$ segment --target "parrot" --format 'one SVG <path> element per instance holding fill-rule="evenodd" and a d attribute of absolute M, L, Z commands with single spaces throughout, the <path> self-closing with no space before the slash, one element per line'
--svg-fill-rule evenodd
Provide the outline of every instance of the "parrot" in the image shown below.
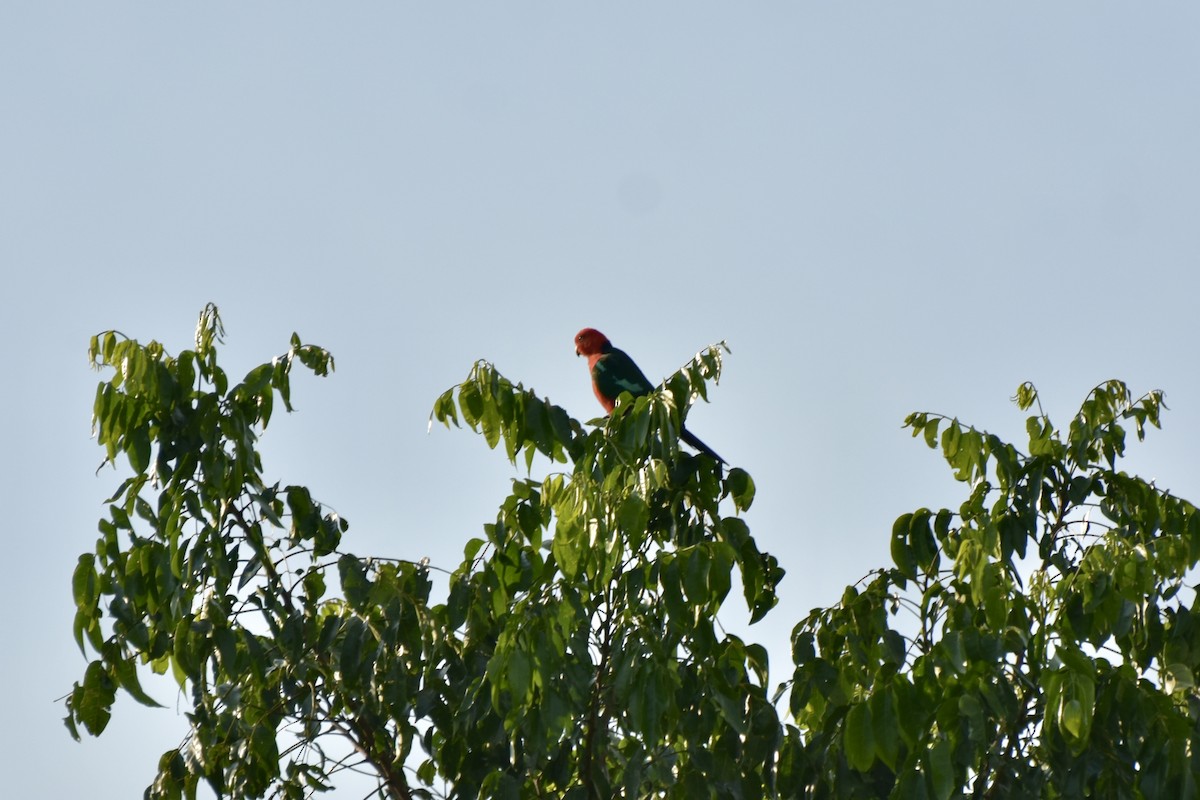
<path fill-rule="evenodd" d="M 636 397 L 650 393 L 655 388 L 629 355 L 614 346 L 604 334 L 592 328 L 584 328 L 574 337 L 576 356 L 586 356 L 595 395 L 607 413 L 611 413 L 621 392 L 626 391 Z M 722 464 L 726 463 L 719 455 L 685 428 L 681 427 L 680 438 L 695 449 Z"/>

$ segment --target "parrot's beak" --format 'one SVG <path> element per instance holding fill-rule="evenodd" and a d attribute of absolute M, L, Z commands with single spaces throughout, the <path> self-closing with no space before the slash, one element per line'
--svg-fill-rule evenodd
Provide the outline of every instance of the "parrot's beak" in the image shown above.
<path fill-rule="evenodd" d="M 581 354 L 577 346 L 576 349 L 575 347 L 577 357 L 581 356 Z"/>

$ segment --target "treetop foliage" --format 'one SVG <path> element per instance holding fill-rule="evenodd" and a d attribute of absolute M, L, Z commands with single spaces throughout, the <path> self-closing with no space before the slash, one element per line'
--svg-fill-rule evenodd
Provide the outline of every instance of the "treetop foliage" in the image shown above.
<path fill-rule="evenodd" d="M 784 572 L 775 557 L 760 551 L 743 516 L 756 494 L 750 474 L 680 450 L 678 434 L 690 406 L 720 375 L 723 344 L 705 349 L 649 396 L 620 398 L 613 414 L 588 427 L 483 361 L 435 402 L 430 422 L 467 426 L 525 470 L 446 581 L 435 584 L 429 563 L 358 555 L 346 549 L 348 524 L 301 486 L 267 482 L 256 445 L 278 399 L 289 410 L 292 365 L 329 375 L 333 356 L 293 334 L 287 351 L 232 385 L 216 361 L 224 332 L 215 306 L 201 313 L 194 349 L 176 355 L 108 331 L 91 339 L 91 363 L 112 373 L 96 390 L 94 427 L 106 461 L 130 471 L 109 498 L 94 550 L 81 555 L 73 577 L 76 640 L 89 663 L 67 700 L 69 731 L 104 732 L 118 689 L 151 707 L 139 671 L 172 674 L 188 707 L 186 738 L 162 754 L 149 798 L 192 798 L 203 781 L 220 796 L 302 798 L 330 790 L 343 770 L 366 770 L 378 780 L 373 796 L 394 798 L 829 797 L 1150 797 L 1195 795 L 1200 631 L 1188 578 L 1200 555 L 1200 520 L 1193 505 L 1119 469 L 1129 428 L 1139 439 L 1160 421 L 1161 393 L 1136 398 L 1117 380 L 1095 388 L 1065 430 L 1052 424 L 1027 383 L 1014 398 L 1028 416 L 1025 451 L 952 418 L 915 412 L 905 424 L 945 459 L 967 495 L 958 509 L 919 509 L 899 516 L 891 532 L 892 561 L 795 625 L 786 681 L 775 684 L 765 648 L 724 631 L 716 619 L 736 584 L 752 622 L 773 611 Z M 538 452 L 552 465 L 544 479 L 527 477 Z"/>
<path fill-rule="evenodd" d="M 795 628 L 790 710 L 805 740 L 807 784 L 826 786 L 833 796 L 954 797 L 1194 796 L 1197 764 L 1193 753 L 1200 708 L 1193 681 L 1200 653 L 1194 591 L 1184 583 L 1200 555 L 1200 519 L 1193 505 L 1117 468 L 1130 427 L 1141 441 L 1148 426 L 1158 427 L 1163 403 L 1159 391 L 1134 399 L 1124 383 L 1109 380 L 1092 391 L 1064 433 L 1043 412 L 1033 385 L 1023 384 L 1014 399 L 1022 410 L 1038 409 L 1026 420 L 1027 452 L 949 417 L 914 412 L 905 423 L 942 455 L 969 495 L 957 509 L 920 509 L 900 516 L 891 530 L 892 565 L 846 591 L 840 602 L 812 614 Z"/>

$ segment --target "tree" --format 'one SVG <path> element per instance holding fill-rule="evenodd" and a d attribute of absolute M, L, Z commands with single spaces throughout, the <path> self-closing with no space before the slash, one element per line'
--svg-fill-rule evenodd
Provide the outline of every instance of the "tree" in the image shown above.
<path fill-rule="evenodd" d="M 1028 452 L 950 418 L 917 412 L 906 419 L 914 435 L 937 447 L 970 494 L 957 510 L 921 508 L 896 519 L 890 542 L 894 565 L 847 589 L 839 604 L 809 615 L 793 632 L 796 672 L 790 686 L 790 708 L 804 743 L 789 752 L 799 761 L 797 782 L 812 796 L 925 798 L 976 797 L 1193 797 L 1197 795 L 1199 702 L 1195 685 L 1200 649 L 1195 591 L 1185 583 L 1200 554 L 1200 516 L 1193 505 L 1117 468 L 1129 424 L 1141 441 L 1147 425 L 1158 427 L 1163 397 L 1156 391 L 1134 400 L 1125 384 L 1111 380 L 1091 391 L 1065 432 L 1051 424 L 1030 384 L 1019 387 L 1015 400 L 1022 410 L 1039 407 L 1026 421 Z"/>
<path fill-rule="evenodd" d="M 163 754 L 150 798 L 192 797 L 203 779 L 221 796 L 302 798 L 330 787 L 333 775 L 354 763 L 376 772 L 381 796 L 504 797 L 697 796 L 710 788 L 724 796 L 765 796 L 773 791 L 776 746 L 783 732 L 768 693 L 765 649 L 717 632 L 713 621 L 739 568 L 747 604 L 757 619 L 771 609 L 782 570 L 756 547 L 743 520 L 722 512 L 722 501 L 736 513 L 750 506 L 755 489 L 748 474 L 679 452 L 676 438 L 688 405 L 720 371 L 721 349 L 711 347 L 669 380 L 666 391 L 621 404 L 611 423 L 587 432 L 563 411 L 478 362 L 463 383 L 438 399 L 433 416 L 449 425 L 464 421 L 515 462 L 540 454 L 570 469 L 537 480 L 517 479 L 485 537 L 468 541 L 444 602 L 433 602 L 428 564 L 356 556 L 340 549 L 348 522 L 324 510 L 306 487 L 266 485 L 255 440 L 270 419 L 276 396 L 290 409 L 289 373 L 295 361 L 323 376 L 334 368 L 330 354 L 293 336 L 287 353 L 252 370 L 232 388 L 216 360 L 223 329 L 214 306 L 201 314 L 195 349 L 171 357 L 156 341 L 143 345 L 109 331 L 91 340 L 91 360 L 114 373 L 96 392 L 94 425 L 108 462 L 127 461 L 132 474 L 113 493 L 95 551 L 81 556 L 74 577 L 77 642 L 96 656 L 68 699 L 67 727 L 102 733 L 118 688 L 152 706 L 138 679 L 139 664 L 173 674 L 191 703 L 188 740 Z"/>
<path fill-rule="evenodd" d="M 278 399 L 290 410 L 290 371 L 295 361 L 321 376 L 333 371 L 333 357 L 293 335 L 288 351 L 231 386 L 216 361 L 222 323 L 211 305 L 201 315 L 194 348 L 175 356 L 108 331 L 91 340 L 91 361 L 114 374 L 97 388 L 94 420 L 107 463 L 128 463 L 129 475 L 111 496 L 95 551 L 81 555 L 74 577 L 76 639 L 94 657 L 67 700 L 69 730 L 102 733 L 118 688 L 150 706 L 138 669 L 171 672 L 190 702 L 188 738 L 162 756 L 149 798 L 193 797 L 201 780 L 229 797 L 306 797 L 330 788 L 341 769 L 364 766 L 377 776 L 379 797 L 932 797 L 1193 796 L 1198 703 L 1194 687 L 1200 643 L 1187 576 L 1200 555 L 1200 519 L 1192 505 L 1117 468 L 1130 424 L 1139 438 L 1160 420 L 1161 395 L 1133 396 L 1116 380 L 1093 390 L 1065 432 L 1039 411 L 1028 419 L 1028 453 L 950 418 L 918 413 L 907 418 L 913 433 L 941 451 L 969 494 L 960 508 L 902 514 L 892 530 L 893 563 L 796 625 L 792 678 L 773 692 L 765 648 L 722 631 L 714 621 L 737 580 L 752 621 L 770 613 L 783 569 L 757 547 L 741 515 L 755 497 L 751 476 L 679 450 L 678 433 L 690 406 L 719 375 L 723 346 L 709 347 L 649 396 L 621 398 L 613 414 L 589 431 L 565 412 L 479 361 L 464 381 L 437 399 L 430 422 L 464 423 L 529 471 L 539 453 L 555 467 L 543 479 L 517 478 L 483 537 L 465 542 L 463 562 L 440 588 L 425 563 L 359 557 L 342 549 L 348 522 L 325 509 L 305 487 L 265 483 L 256 441 Z M 1027 384 L 1015 398 L 1024 411 L 1039 403 Z"/>

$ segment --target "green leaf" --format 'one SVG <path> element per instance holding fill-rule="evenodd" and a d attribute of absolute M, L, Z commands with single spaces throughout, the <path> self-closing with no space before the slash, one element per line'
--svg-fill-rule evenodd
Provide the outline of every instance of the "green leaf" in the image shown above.
<path fill-rule="evenodd" d="M 320 600 L 324 595 L 326 591 L 326 585 L 322 574 L 315 570 L 306 573 L 303 579 L 304 595 L 307 602 L 311 604 Z"/>
<path fill-rule="evenodd" d="M 1092 670 L 1075 671 L 1071 665 L 1076 661 L 1088 659 L 1078 652 L 1066 667 L 1048 676 L 1046 690 L 1048 712 L 1064 738 L 1072 754 L 1077 756 L 1084 752 L 1089 742 L 1095 707 L 1095 683 Z M 1071 648 L 1063 648 L 1063 655 Z"/>
<path fill-rule="evenodd" d="M 236 673 L 238 668 L 238 658 L 237 637 L 233 630 L 227 627 L 218 627 L 213 632 L 213 638 L 221 658 L 221 667 L 230 673 Z"/>
<path fill-rule="evenodd" d="M 844 724 L 843 743 L 847 760 L 852 768 L 864 772 L 870 769 L 874 762 L 876 753 L 871 711 L 867 703 L 860 702 L 853 705 L 847 713 Z"/>
<path fill-rule="evenodd" d="M 364 607 L 368 599 L 370 588 L 370 582 L 363 564 L 359 558 L 349 554 L 345 554 L 339 558 L 338 563 L 339 574 L 343 593 L 348 603 L 355 608 L 360 608 Z"/>
<path fill-rule="evenodd" d="M 144 426 L 139 426 L 133 430 L 131 434 L 127 436 L 125 450 L 134 473 L 143 474 L 149 466 L 151 446 L 149 436 L 149 430 Z"/>
<path fill-rule="evenodd" d="M 923 508 L 915 512 L 911 517 L 908 534 L 908 540 L 911 544 L 916 563 L 926 574 L 935 574 L 939 568 L 940 560 L 939 551 L 930 524 L 931 513 L 929 509 Z"/>
<path fill-rule="evenodd" d="M 533 690 L 532 675 L 533 673 L 531 655 L 518 646 L 514 648 L 508 659 L 505 677 L 506 685 L 514 694 L 514 702 L 521 704 L 527 702 Z"/>
<path fill-rule="evenodd" d="M 483 398 L 479 388 L 474 380 L 469 379 L 459 386 L 458 405 L 462 412 L 463 419 L 472 429 L 476 429 L 483 414 Z"/>
<path fill-rule="evenodd" d="M 909 580 L 915 580 L 917 576 L 916 563 L 916 555 L 909 543 L 909 531 L 913 515 L 909 512 L 897 518 L 893 525 L 891 541 L 891 556 L 900 573 Z"/>
<path fill-rule="evenodd" d="M 270 363 L 263 363 L 251 369 L 243 380 L 244 390 L 249 396 L 260 394 L 266 389 L 271 386 L 275 365 Z"/>
<path fill-rule="evenodd" d="M 258 554 L 254 554 L 247 562 L 241 573 L 237 588 L 240 592 L 257 574 L 262 569 L 263 563 Z"/>
<path fill-rule="evenodd" d="M 931 786 L 935 800 L 948 800 L 954 792 L 956 781 L 952 761 L 951 745 L 947 739 L 939 738 L 929 750 L 928 755 L 927 768 L 929 772 Z"/>
<path fill-rule="evenodd" d="M 785 570 L 779 566 L 776 558 L 768 553 L 758 554 L 758 565 L 759 583 L 753 597 L 753 606 L 750 620 L 751 624 L 758 622 L 778 604 L 778 597 L 776 589 L 785 574 Z M 743 562 L 744 569 L 747 562 Z"/>
<path fill-rule="evenodd" d="M 1017 389 L 1014 399 L 1020 410 L 1028 410 L 1037 400 L 1037 391 L 1033 384 L 1027 381 L 1021 384 Z"/>
<path fill-rule="evenodd" d="M 291 525 L 290 534 L 297 542 L 314 538 L 319 526 L 319 512 L 307 487 L 291 485 L 286 487 L 286 501 L 291 517 Z"/>
<path fill-rule="evenodd" d="M 140 704 L 150 707 L 159 708 L 164 707 L 147 694 L 140 685 L 134 658 L 128 659 L 119 659 L 112 663 L 113 670 L 121 687 Z"/>
<path fill-rule="evenodd" d="M 115 698 L 116 685 L 100 661 L 92 661 L 86 669 L 83 684 L 76 684 L 70 703 L 76 719 L 82 723 L 91 735 L 98 736 L 103 732 L 111 717 L 111 708 Z"/>
<path fill-rule="evenodd" d="M 77 609 L 82 613 L 90 614 L 96 607 L 99 596 L 99 592 L 95 567 L 95 555 L 91 553 L 80 554 L 72 579 L 73 594 Z"/>
<path fill-rule="evenodd" d="M 986 563 L 983 573 L 984 581 L 982 592 L 985 615 L 990 628 L 994 630 L 1002 630 L 1007 620 L 1010 600 L 1009 589 L 997 562 Z"/>
<path fill-rule="evenodd" d="M 63 719 L 64 724 L 68 730 L 69 733 L 77 743 L 81 740 L 73 713 L 68 713 Z"/>
<path fill-rule="evenodd" d="M 985 726 L 985 721 L 983 707 L 977 698 L 970 694 L 962 694 L 958 702 L 958 710 L 961 717 L 968 722 L 968 733 L 974 746 L 985 745 L 987 733 Z"/>
<path fill-rule="evenodd" d="M 935 418 L 926 423 L 923 432 L 925 442 L 930 449 L 937 447 L 937 437 L 939 425 L 942 420 Z"/>
<path fill-rule="evenodd" d="M 359 670 L 363 660 L 363 650 L 366 628 L 361 619 L 352 616 L 347 619 L 342 627 L 343 634 L 338 653 L 338 662 L 343 679 L 348 685 L 356 686 L 360 683 Z"/>
<path fill-rule="evenodd" d="M 480 549 L 486 544 L 485 540 L 477 538 L 473 538 L 468 540 L 464 548 L 464 562 L 473 562 Z"/>
<path fill-rule="evenodd" d="M 1072 699 L 1063 705 L 1061 713 L 1060 724 L 1071 737 L 1080 738 L 1084 730 L 1084 714 L 1081 702 L 1077 699 Z"/>
<path fill-rule="evenodd" d="M 746 645 L 746 658 L 748 666 L 753 670 L 760 686 L 766 689 L 769 678 L 769 660 L 767 648 L 754 642 Z"/>
<path fill-rule="evenodd" d="M 458 417 L 454 401 L 454 394 L 453 387 L 442 393 L 435 402 L 433 411 L 430 418 L 430 430 L 434 419 L 441 422 L 448 428 L 453 424 L 455 427 L 459 427 Z"/>
<path fill-rule="evenodd" d="M 703 606 L 708 603 L 708 576 L 709 560 L 706 553 L 702 552 L 699 548 L 694 547 L 680 552 L 680 556 L 684 563 L 683 583 L 688 598 L 694 605 Z"/>
<path fill-rule="evenodd" d="M 949 509 L 941 508 L 935 516 L 934 525 L 934 533 L 939 541 L 944 541 L 947 537 L 949 532 L 953 514 Z"/>
<path fill-rule="evenodd" d="M 489 397 L 484 400 L 482 413 L 479 418 L 481 431 L 489 448 L 494 449 L 500 441 L 502 430 L 502 420 L 499 409 L 494 398 Z"/>
<path fill-rule="evenodd" d="M 667 555 L 660 562 L 660 585 L 662 589 L 662 597 L 673 625 L 689 628 L 694 617 L 683 597 L 680 563 L 681 559 L 673 555 Z"/>
<path fill-rule="evenodd" d="M 900 734 L 893 692 L 886 689 L 877 689 L 872 695 L 869 702 L 871 712 L 872 730 L 876 756 L 891 770 L 896 771 L 900 748 Z"/>
<path fill-rule="evenodd" d="M 1167 691 L 1171 693 L 1188 690 L 1195 687 L 1195 678 L 1192 670 L 1186 663 L 1175 662 L 1167 665 L 1164 671 L 1166 679 L 1165 683 Z"/>
<path fill-rule="evenodd" d="M 717 691 L 712 694 L 721 716 L 730 727 L 740 736 L 745 736 L 749 731 L 749 726 L 744 701 L 725 692 Z"/>
<path fill-rule="evenodd" d="M 755 496 L 755 484 L 749 473 L 739 468 L 731 468 L 725 480 L 725 490 L 733 499 L 735 508 L 740 511 L 744 511 L 750 508 Z"/>
<path fill-rule="evenodd" d="M 639 547 L 645 539 L 650 512 L 645 500 L 639 494 L 631 494 L 622 501 L 617 511 L 618 525 L 633 547 Z"/>
<path fill-rule="evenodd" d="M 577 517 L 564 518 L 559 517 L 552 545 L 552 554 L 559 568 L 567 579 L 572 580 L 578 575 L 581 563 L 582 536 L 583 528 Z"/>
<path fill-rule="evenodd" d="M 962 436 L 962 431 L 957 419 L 953 419 L 947 428 L 943 431 L 941 439 L 944 458 L 952 463 L 955 456 L 957 456 Z"/>

